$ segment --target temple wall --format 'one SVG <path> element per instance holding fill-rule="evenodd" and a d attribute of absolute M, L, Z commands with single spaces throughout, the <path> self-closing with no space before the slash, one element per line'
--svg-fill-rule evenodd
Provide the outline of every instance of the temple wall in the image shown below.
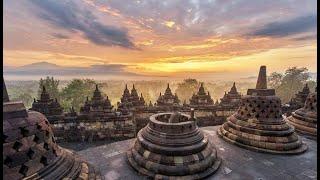
<path fill-rule="evenodd" d="M 108 115 L 102 114 L 92 115 L 94 114 L 81 114 L 75 117 L 64 117 L 64 119 L 59 118 L 58 121 L 55 116 L 52 125 L 57 141 L 91 141 L 109 139 L 123 139 L 135 137 L 137 132 L 148 124 L 149 118 L 153 114 L 162 112 L 173 111 L 172 107 L 166 107 L 156 106 L 154 107 L 144 107 L 136 108 L 131 114 L 127 115 L 114 116 L 111 114 L 108 118 Z M 200 107 L 193 107 L 195 110 L 195 115 L 197 118 L 197 123 L 199 127 L 220 125 L 225 122 L 226 118 L 234 113 L 236 109 L 225 107 L 202 106 Z M 183 113 L 190 115 L 190 107 L 185 107 L 181 106 L 179 107 L 174 107 L 177 110 Z"/>
<path fill-rule="evenodd" d="M 87 121 L 83 119 L 80 121 L 69 123 L 59 122 L 52 124 L 52 128 L 54 132 L 57 141 L 93 141 L 106 139 L 131 138 L 135 137 L 135 133 L 136 129 L 134 120 L 131 115 L 131 118 L 125 117 L 118 117 L 114 119 L 109 119 L 109 121 L 95 121 L 87 120 Z"/>
<path fill-rule="evenodd" d="M 198 126 L 209 126 L 220 125 L 224 122 L 225 122 L 226 117 L 225 116 L 219 117 L 215 115 L 215 109 L 214 111 L 211 107 L 207 109 L 205 108 L 197 109 L 196 107 L 195 112 L 195 116 L 197 117 L 198 121 Z M 152 115 L 156 113 L 162 112 L 166 112 L 161 109 L 155 110 L 154 111 L 154 107 L 152 111 L 146 109 L 134 112 L 134 118 L 136 122 L 137 132 L 148 124 L 149 118 Z M 190 113 L 189 109 L 182 109 L 179 111 L 189 115 L 190 115 Z M 232 113 L 228 113 L 231 114 L 233 114 L 234 111 L 232 111 Z M 226 113 L 223 114 L 228 114 Z"/>
<path fill-rule="evenodd" d="M 237 111 L 235 110 L 218 110 L 220 111 L 216 111 L 217 116 L 228 117 L 235 113 Z"/>
<path fill-rule="evenodd" d="M 214 112 L 210 111 L 196 110 L 195 111 L 195 115 L 197 118 L 200 117 L 198 118 L 203 117 L 207 117 L 214 116 Z"/>

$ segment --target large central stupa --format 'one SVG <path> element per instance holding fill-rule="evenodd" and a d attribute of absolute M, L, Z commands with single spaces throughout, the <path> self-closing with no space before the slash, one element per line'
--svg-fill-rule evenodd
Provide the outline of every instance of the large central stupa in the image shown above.
<path fill-rule="evenodd" d="M 126 153 L 130 164 L 133 168 L 141 174 L 156 179 L 201 179 L 214 173 L 219 168 L 221 161 L 217 156 L 217 152 L 214 146 L 198 127 L 194 116 L 194 112 L 192 109 L 191 116 L 177 112 L 171 113 L 160 113 L 151 116 L 148 125 L 139 131 L 134 146 Z"/>
<path fill-rule="evenodd" d="M 218 133 L 224 140 L 242 147 L 261 152 L 280 154 L 296 154 L 306 151 L 307 147 L 301 140 L 295 132 L 293 127 L 286 123 L 286 121 L 282 118 L 281 105 L 281 101 L 279 97 L 275 96 L 275 90 L 267 88 L 266 66 L 261 66 L 256 87 L 255 89 L 248 89 L 247 95 L 242 97 L 241 100 L 240 106 L 237 112 L 228 118 L 226 123 L 224 123 L 218 131 Z"/>

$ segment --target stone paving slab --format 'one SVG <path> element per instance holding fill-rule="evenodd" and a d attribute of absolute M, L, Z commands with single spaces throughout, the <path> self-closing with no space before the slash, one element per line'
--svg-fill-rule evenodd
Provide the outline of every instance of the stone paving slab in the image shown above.
<path fill-rule="evenodd" d="M 222 164 L 216 173 L 207 179 L 220 180 L 269 180 L 274 180 L 278 179 L 285 180 L 310 180 L 317 179 L 317 144 L 316 140 L 312 140 L 301 136 L 303 141 L 310 147 L 305 153 L 298 155 L 276 155 L 260 153 L 247 150 L 226 142 L 217 136 L 216 131 L 220 126 L 211 126 L 209 127 L 200 128 L 206 133 L 210 135 L 211 140 L 215 146 L 218 152 L 218 156 L 222 159 Z M 78 152 L 83 158 L 87 160 L 98 168 L 107 180 L 126 180 L 147 179 L 141 176 L 140 176 L 128 165 L 125 152 L 133 145 L 135 139 L 131 139 L 86 149 Z"/>

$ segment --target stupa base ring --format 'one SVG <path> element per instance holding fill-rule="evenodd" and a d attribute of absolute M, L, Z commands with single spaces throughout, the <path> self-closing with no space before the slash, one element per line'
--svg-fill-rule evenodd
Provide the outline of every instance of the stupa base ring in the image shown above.
<path fill-rule="evenodd" d="M 309 139 L 317 140 L 317 134 L 314 134 L 307 131 L 305 131 L 301 129 L 299 129 L 295 127 L 295 131 L 296 133 L 304 136 Z"/>
<path fill-rule="evenodd" d="M 317 139 L 317 128 L 309 127 L 302 125 L 301 125 L 297 123 L 292 121 L 290 117 L 289 117 L 287 121 L 290 125 L 294 126 L 296 132 L 300 134 L 308 136 L 308 138 L 315 139 Z"/>
<path fill-rule="evenodd" d="M 194 174 L 183 176 L 170 176 L 159 174 L 157 174 L 142 167 L 138 165 L 133 158 L 131 150 L 130 150 L 125 154 L 127 154 L 127 158 L 132 168 L 140 174 L 141 174 L 148 177 L 148 178 L 157 179 L 170 180 L 172 179 L 177 180 L 181 179 L 185 180 L 189 180 L 202 179 L 207 177 L 215 173 L 219 168 L 221 163 L 221 160 L 218 156 L 215 160 L 213 164 L 204 171 L 196 174 Z"/>
<path fill-rule="evenodd" d="M 250 150 L 263 153 L 278 154 L 284 154 L 291 155 L 304 153 L 308 148 L 308 146 L 304 143 L 302 143 L 302 144 L 299 148 L 291 150 L 278 151 L 274 150 L 261 148 L 244 144 L 243 144 L 231 139 L 224 135 L 223 134 L 221 131 L 221 129 L 220 127 L 217 131 L 217 134 L 223 139 L 228 142 L 232 144 L 234 144 L 240 147 Z"/>
<path fill-rule="evenodd" d="M 85 161 L 78 155 L 66 149 L 62 148 L 61 147 L 61 152 L 59 157 L 55 160 L 55 162 L 42 169 L 38 172 L 23 178 L 26 179 L 76 179 L 80 178 L 81 179 L 103 179 L 100 174 L 100 171 Z"/>

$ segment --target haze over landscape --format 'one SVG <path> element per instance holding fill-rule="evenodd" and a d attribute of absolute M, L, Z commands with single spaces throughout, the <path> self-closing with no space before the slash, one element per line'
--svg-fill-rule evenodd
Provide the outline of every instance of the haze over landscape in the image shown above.
<path fill-rule="evenodd" d="M 157 79 L 178 80 L 190 77 L 203 80 L 235 80 L 247 79 L 256 75 L 258 67 L 262 64 L 267 65 L 269 73 L 276 71 L 282 73 L 288 68 L 295 66 L 308 68 L 309 72 L 316 73 L 316 52 L 317 48 L 316 35 L 316 7 L 317 1 L 313 0 L 307 1 L 270 1 L 266 3 L 262 1 L 215 1 L 208 0 L 200 1 L 193 0 L 187 1 L 120 1 L 68 0 L 64 1 L 48 0 L 32 0 L 28 1 L 4 1 L 4 75 L 7 80 L 37 80 L 48 75 L 53 76 L 58 79 L 89 78 L 100 80 L 120 79 L 135 80 L 153 80 Z"/>

